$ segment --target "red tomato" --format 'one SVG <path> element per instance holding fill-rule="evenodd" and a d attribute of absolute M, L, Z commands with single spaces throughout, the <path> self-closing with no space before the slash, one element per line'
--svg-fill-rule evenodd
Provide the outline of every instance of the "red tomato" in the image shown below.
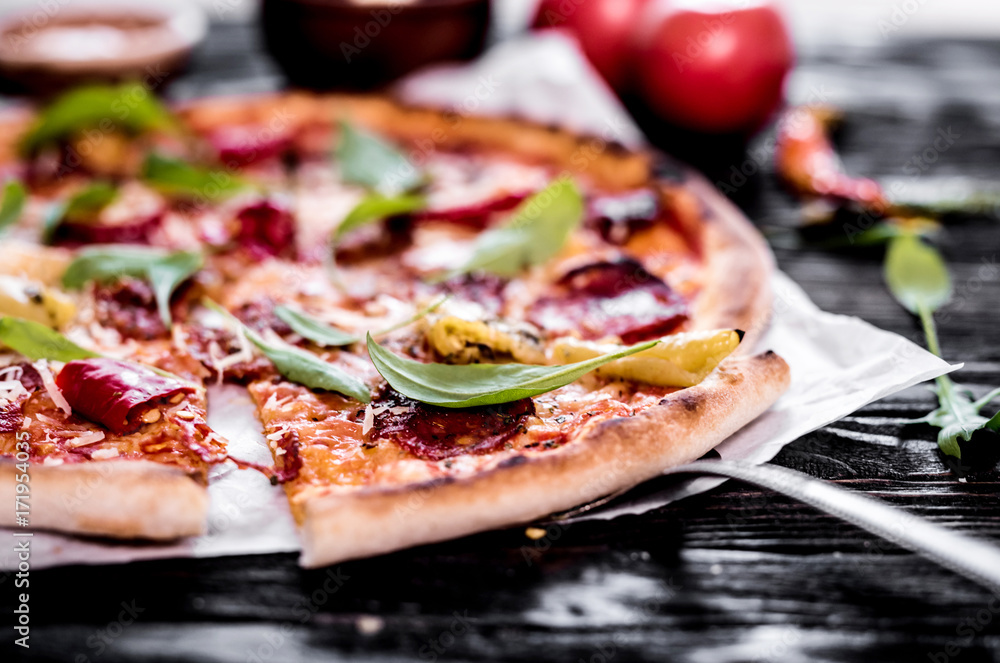
<path fill-rule="evenodd" d="M 587 57 L 612 88 L 618 91 L 624 90 L 629 82 L 629 44 L 639 13 L 650 0 L 542 0 L 534 20 L 534 28 L 565 28 L 574 33 Z"/>
<path fill-rule="evenodd" d="M 636 25 L 634 52 L 638 94 L 652 110 L 662 117 L 684 127 L 709 132 L 737 132 L 757 130 L 781 104 L 785 77 L 794 63 L 794 49 L 783 18 L 772 2 L 765 0 L 751 3 L 729 0 L 695 3 L 665 0 L 652 3 L 640 17 Z"/>

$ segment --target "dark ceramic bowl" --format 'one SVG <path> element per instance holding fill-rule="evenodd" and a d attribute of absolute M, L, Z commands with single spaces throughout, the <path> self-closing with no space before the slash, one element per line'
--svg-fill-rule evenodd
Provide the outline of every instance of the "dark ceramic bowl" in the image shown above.
<path fill-rule="evenodd" d="M 193 48 L 204 38 L 207 22 L 203 11 L 190 0 L 89 0 L 61 7 L 55 12 L 30 11 L 33 6 L 0 15 L 0 76 L 21 89 L 38 94 L 47 94 L 82 83 L 139 80 L 151 87 L 157 87 L 180 71 L 184 66 Z"/>
<path fill-rule="evenodd" d="M 490 0 L 413 0 L 409 2 L 356 0 L 263 0 L 261 19 L 266 46 L 293 84 L 320 89 L 369 89 L 381 86 L 425 65 L 442 61 L 470 59 L 482 51 L 488 30 L 490 15 Z"/>

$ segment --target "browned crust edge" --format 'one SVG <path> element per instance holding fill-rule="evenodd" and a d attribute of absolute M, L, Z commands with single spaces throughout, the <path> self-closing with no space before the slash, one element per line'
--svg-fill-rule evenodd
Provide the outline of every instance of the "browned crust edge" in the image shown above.
<path fill-rule="evenodd" d="M 788 365 L 773 352 L 758 355 L 728 359 L 701 384 L 669 395 L 660 404 L 633 417 L 606 420 L 589 427 L 583 436 L 558 449 L 533 456 L 514 456 L 473 477 L 415 486 L 324 496 L 306 502 L 301 532 L 303 547 L 301 565 L 316 567 L 529 521 L 638 484 L 659 474 L 663 469 L 695 460 L 766 410 L 788 386 Z"/>
<path fill-rule="evenodd" d="M 170 540 L 204 534 L 209 501 L 206 488 L 180 469 L 145 460 L 107 460 L 93 463 L 50 466 L 32 463 L 29 468 L 30 497 L 25 502 L 30 504 L 29 521 L 31 530 L 40 529 L 126 539 Z M 0 497 L 11 507 L 0 511 L 0 526 L 15 527 L 14 503 L 19 472 L 11 458 L 2 458 L 0 462 Z"/>

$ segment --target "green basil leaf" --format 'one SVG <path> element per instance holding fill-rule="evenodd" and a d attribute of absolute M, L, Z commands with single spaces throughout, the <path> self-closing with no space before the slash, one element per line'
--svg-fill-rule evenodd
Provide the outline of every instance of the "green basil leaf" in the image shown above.
<path fill-rule="evenodd" d="M 80 289 L 90 281 L 106 282 L 116 280 L 125 276 L 144 277 L 148 266 L 151 262 L 164 259 L 168 254 L 160 249 L 128 245 L 110 245 L 108 246 L 92 246 L 81 250 L 67 268 L 62 277 L 62 285 L 68 289 Z"/>
<path fill-rule="evenodd" d="M 403 153 L 380 137 L 368 131 L 361 129 L 346 121 L 340 121 L 340 137 L 336 152 L 342 179 L 346 182 L 360 185 L 388 196 L 393 196 L 419 188 L 426 182 L 426 175 L 411 163 Z"/>
<path fill-rule="evenodd" d="M 141 178 L 149 185 L 167 196 L 197 200 L 216 200 L 230 196 L 248 187 L 244 181 L 225 172 L 194 165 L 182 160 L 151 153 L 146 159 L 142 168 Z"/>
<path fill-rule="evenodd" d="M 423 363 L 396 355 L 378 344 L 369 333 L 367 340 L 369 354 L 377 370 L 396 391 L 421 402 L 448 408 L 459 408 L 506 403 L 552 391 L 573 382 L 585 374 L 607 363 L 653 347 L 658 341 L 650 341 L 577 363 L 559 366 L 548 366 L 517 364 L 485 364 L 455 365 L 435 363 Z"/>
<path fill-rule="evenodd" d="M 514 212 L 510 220 L 500 227 L 480 233 L 475 243 L 473 255 L 465 265 L 434 279 L 439 281 L 474 271 L 484 271 L 507 277 L 514 277 L 527 267 L 542 264 L 557 254 L 582 220 L 584 211 L 583 197 L 571 179 L 558 179 L 543 190 L 525 200 Z"/>
<path fill-rule="evenodd" d="M 7 316 L 0 318 L 0 342 L 34 361 L 42 359 L 64 362 L 102 356 L 80 347 L 55 330 L 36 322 L 14 317 Z"/>
<path fill-rule="evenodd" d="M 281 341 L 269 342 L 249 328 L 219 304 L 206 298 L 203 303 L 209 308 L 224 316 L 237 331 L 245 335 L 275 366 L 279 373 L 289 380 L 313 389 L 321 389 L 337 392 L 366 404 L 372 400 L 370 390 L 363 382 L 313 354 Z"/>
<path fill-rule="evenodd" d="M 0 201 L 0 233 L 9 226 L 17 222 L 23 211 L 27 198 L 27 193 L 22 183 L 17 180 L 10 180 L 5 185 L 3 191 L 2 201 Z"/>
<path fill-rule="evenodd" d="M 392 197 L 387 197 L 377 193 L 371 193 L 358 203 L 336 229 L 333 236 L 334 248 L 347 233 L 369 223 L 389 217 L 421 210 L 426 206 L 426 200 L 422 196 L 406 194 Z"/>
<path fill-rule="evenodd" d="M 311 317 L 302 312 L 284 305 L 275 306 L 275 315 L 290 326 L 294 332 L 319 346 L 328 347 L 333 347 L 349 345 L 361 340 L 356 336 L 335 328 Z"/>
<path fill-rule="evenodd" d="M 71 220 L 93 218 L 118 197 L 118 189 L 110 182 L 97 181 L 90 184 L 69 198 L 65 205 L 64 218 Z"/>
<path fill-rule="evenodd" d="M 98 85 L 78 88 L 65 93 L 40 112 L 32 127 L 21 139 L 20 148 L 23 154 L 31 156 L 47 146 L 89 129 L 103 133 L 114 127 L 133 135 L 156 129 L 167 129 L 175 125 L 175 118 L 157 99 L 154 95 L 139 84 L 126 84 L 118 86 Z"/>
<path fill-rule="evenodd" d="M 149 264 L 146 275 L 152 286 L 157 302 L 158 311 L 164 324 L 168 329 L 172 327 L 172 319 L 170 307 L 171 298 L 178 286 L 197 272 L 204 265 L 204 257 L 199 252 L 176 252 Z"/>
<path fill-rule="evenodd" d="M 894 238 L 890 241 L 884 268 L 884 277 L 889 288 L 896 299 L 910 312 L 917 315 L 922 307 L 931 313 L 947 301 L 951 293 L 951 280 L 946 266 L 939 252 L 913 235 L 907 235 Z"/>
<path fill-rule="evenodd" d="M 331 364 L 308 352 L 287 344 L 269 343 L 251 330 L 244 328 L 244 334 L 275 366 L 282 375 L 292 381 L 310 388 L 337 392 L 364 403 L 369 403 L 371 399 L 370 389 L 362 382 Z"/>
<path fill-rule="evenodd" d="M 62 278 L 63 286 L 69 289 L 80 289 L 89 281 L 107 282 L 129 276 L 149 280 L 156 296 L 159 313 L 168 329 L 172 324 L 170 313 L 170 298 L 177 287 L 201 268 L 204 260 L 202 255 L 196 252 L 183 252 L 167 253 L 160 249 L 124 245 L 120 246 L 94 246 L 82 250 L 68 267 Z"/>
<path fill-rule="evenodd" d="M 42 235 L 42 243 L 47 244 L 51 242 L 58 227 L 65 221 L 83 221 L 94 218 L 117 197 L 118 193 L 117 189 L 113 184 L 101 181 L 97 181 L 74 194 L 66 201 L 54 203 L 49 209 L 43 222 Z"/>
<path fill-rule="evenodd" d="M 294 332 L 319 346 L 326 347 L 333 347 L 349 345 L 363 340 L 362 338 L 347 333 L 335 328 L 300 311 L 284 305 L 279 305 L 274 308 L 276 316 L 290 326 Z M 410 325 L 432 312 L 447 300 L 450 296 L 441 296 L 422 309 L 418 310 L 414 315 L 396 324 L 372 333 L 376 336 L 387 334 Z"/>

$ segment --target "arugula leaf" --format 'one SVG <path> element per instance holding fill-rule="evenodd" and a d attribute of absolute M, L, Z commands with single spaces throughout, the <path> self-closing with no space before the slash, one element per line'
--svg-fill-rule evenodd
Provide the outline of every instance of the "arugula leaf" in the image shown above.
<path fill-rule="evenodd" d="M 216 200 L 230 196 L 248 187 L 244 181 L 225 172 L 194 165 L 182 160 L 164 156 L 156 153 L 150 153 L 143 164 L 141 177 L 145 182 L 165 195 L 182 198 Z"/>
<path fill-rule="evenodd" d="M 891 239 L 885 261 L 884 276 L 891 292 L 902 306 L 920 318 L 930 351 L 941 357 L 941 351 L 933 316 L 934 311 L 947 301 L 951 293 L 951 279 L 943 259 L 936 249 L 911 234 Z M 926 423 L 939 428 L 937 441 L 941 452 L 961 459 L 960 439 L 970 441 L 974 433 L 984 428 L 997 431 L 1000 424 L 999 414 L 989 420 L 978 413 L 1000 394 L 1000 390 L 995 390 L 976 401 L 946 375 L 936 378 L 933 389 L 938 398 L 939 407 L 926 416 L 909 423 Z"/>
<path fill-rule="evenodd" d="M 344 346 L 363 341 L 363 338 L 346 333 L 310 316 L 303 312 L 284 305 L 279 305 L 274 308 L 276 316 L 290 326 L 294 332 L 319 346 L 328 347 Z M 444 303 L 450 296 L 444 295 L 437 298 L 424 308 L 417 311 L 410 317 L 398 323 L 384 329 L 372 333 L 376 336 L 384 335 L 410 325 L 432 312 Z"/>
<path fill-rule="evenodd" d="M 336 155 L 340 165 L 341 175 L 344 181 L 360 185 L 388 196 L 393 196 L 419 188 L 426 182 L 426 175 L 413 165 L 402 152 L 375 134 L 342 120 L 340 124 L 340 138 L 336 151 Z"/>
<path fill-rule="evenodd" d="M 572 180 L 567 178 L 556 180 L 543 190 L 526 199 L 514 212 L 509 221 L 500 227 L 483 232 L 477 238 L 472 256 L 465 265 L 433 280 L 440 281 L 474 271 L 484 271 L 507 277 L 515 276 L 525 268 L 544 263 L 559 252 L 573 231 L 583 219 L 584 205 L 582 196 Z"/>
<path fill-rule="evenodd" d="M 158 249 L 124 245 L 120 246 L 95 246 L 82 250 L 68 267 L 61 282 L 67 289 L 79 289 L 92 280 L 106 282 L 129 276 L 147 279 L 152 286 L 157 300 L 158 311 L 165 325 L 171 328 L 170 299 L 177 287 L 201 268 L 204 262 L 203 256 L 196 252 L 181 252 L 167 253 Z"/>
<path fill-rule="evenodd" d="M 372 400 L 370 390 L 366 384 L 335 366 L 306 351 L 281 341 L 268 341 L 245 325 L 216 302 L 206 299 L 205 305 L 224 316 L 233 326 L 249 340 L 273 363 L 280 374 L 292 381 L 310 388 L 337 392 L 367 404 Z"/>
<path fill-rule="evenodd" d="M 938 251 L 913 235 L 904 235 L 890 240 L 884 267 L 884 276 L 890 290 L 895 297 L 906 309 L 916 315 L 922 306 L 932 312 L 946 302 L 951 294 L 951 280 L 946 266 Z"/>
<path fill-rule="evenodd" d="M 77 359 L 100 357 L 100 355 L 80 347 L 58 332 L 40 323 L 15 317 L 5 316 L 0 319 L 0 342 L 34 361 L 41 359 L 68 362 Z"/>
<path fill-rule="evenodd" d="M 421 402 L 448 408 L 459 408 L 506 403 L 548 392 L 569 384 L 589 372 L 612 361 L 649 349 L 659 342 L 655 340 L 631 346 L 615 352 L 572 364 L 557 366 L 530 365 L 517 363 L 456 365 L 436 363 L 423 363 L 396 355 L 378 344 L 369 332 L 367 340 L 369 354 L 377 370 L 396 391 Z"/>
<path fill-rule="evenodd" d="M 22 138 L 19 146 L 23 155 L 32 156 L 47 146 L 70 137 L 84 130 L 96 128 L 102 131 L 115 127 L 131 134 L 139 134 L 149 130 L 171 128 L 176 121 L 169 111 L 148 91 L 140 84 L 127 84 L 119 86 L 99 85 L 78 88 L 65 93 L 40 112 L 34 124 Z"/>
<path fill-rule="evenodd" d="M 27 200 L 27 193 L 22 183 L 17 180 L 10 180 L 5 185 L 3 191 L 2 201 L 0 201 L 0 233 L 7 227 L 13 224 L 20 218 Z"/>
<path fill-rule="evenodd" d="M 334 248 L 344 236 L 351 231 L 374 221 L 389 217 L 416 211 L 423 209 L 426 204 L 425 198 L 421 196 L 406 194 L 391 197 L 387 197 L 377 193 L 370 193 L 358 203 L 336 229 L 332 241 Z"/>

